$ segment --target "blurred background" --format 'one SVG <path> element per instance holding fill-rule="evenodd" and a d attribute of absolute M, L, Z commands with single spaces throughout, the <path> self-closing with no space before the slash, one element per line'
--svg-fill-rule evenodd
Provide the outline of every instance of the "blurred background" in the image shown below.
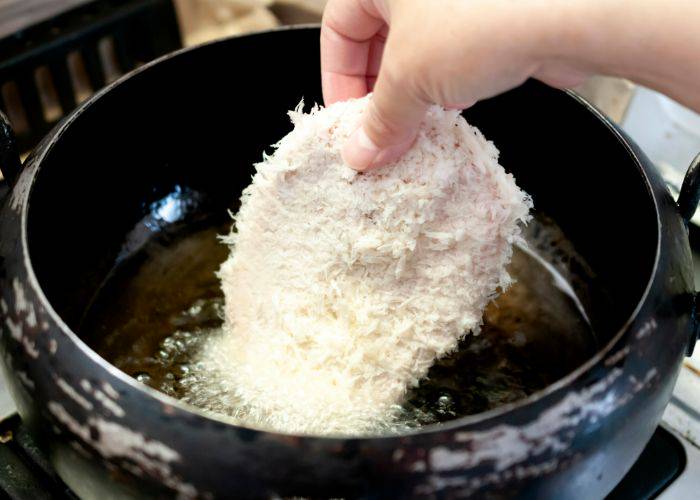
<path fill-rule="evenodd" d="M 319 22 L 326 0 L 0 0 L 0 109 L 9 117 L 23 153 L 27 153 L 59 120 L 92 94 L 121 75 L 152 59 L 182 47 L 206 42 L 218 38 L 291 24 Z"/>
<path fill-rule="evenodd" d="M 269 28 L 283 24 L 311 22 L 318 22 L 326 0 L 174 0 L 185 44 L 189 45 L 220 37 L 252 30 Z M 5 36 L 85 4 L 100 2 L 102 0 L 0 0 L 0 36 Z M 109 4 L 127 3 L 122 1 Z"/>
<path fill-rule="evenodd" d="M 219 37 L 231 35 L 254 30 L 266 29 L 282 25 L 320 22 L 322 12 L 327 0 L 175 0 L 181 27 L 184 35 L 184 41 L 187 45 L 199 43 Z"/>

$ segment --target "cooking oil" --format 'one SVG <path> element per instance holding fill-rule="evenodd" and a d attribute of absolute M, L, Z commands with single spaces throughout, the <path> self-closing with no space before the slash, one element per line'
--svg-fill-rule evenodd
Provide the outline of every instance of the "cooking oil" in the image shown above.
<path fill-rule="evenodd" d="M 407 394 L 398 419 L 386 432 L 394 432 L 447 421 L 488 410 L 526 397 L 569 373 L 595 353 L 598 346 L 583 305 L 570 283 L 574 276 L 567 270 L 574 259 L 578 268 L 585 268 L 579 257 L 555 242 L 564 240 L 559 230 L 549 221 L 539 218 L 528 232 L 530 241 L 527 248 L 516 248 L 509 270 L 516 282 L 486 309 L 480 335 L 466 335 L 455 352 L 437 361 L 424 380 Z M 149 241 L 114 270 L 87 312 L 80 333 L 102 357 L 138 381 L 169 395 L 214 413 L 245 423 L 245 409 L 226 387 L 197 363 L 196 356 L 206 338 L 222 333 L 223 298 L 215 272 L 227 256 L 227 247 L 219 242 L 217 235 L 226 233 L 231 222 L 211 223 L 176 234 L 163 233 Z"/>

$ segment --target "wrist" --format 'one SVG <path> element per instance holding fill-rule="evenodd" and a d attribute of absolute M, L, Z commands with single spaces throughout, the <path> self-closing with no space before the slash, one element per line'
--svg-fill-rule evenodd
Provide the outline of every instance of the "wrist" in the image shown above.
<path fill-rule="evenodd" d="M 633 54 L 630 49 L 635 47 L 635 42 L 620 44 L 622 33 L 633 28 L 625 24 L 627 19 L 624 14 L 625 0 L 547 0 L 537 3 L 543 25 L 541 29 L 545 36 L 542 44 L 538 47 L 541 60 L 546 63 L 560 63 L 585 73 L 616 74 L 621 67 L 621 63 L 630 63 L 633 59 Z"/>

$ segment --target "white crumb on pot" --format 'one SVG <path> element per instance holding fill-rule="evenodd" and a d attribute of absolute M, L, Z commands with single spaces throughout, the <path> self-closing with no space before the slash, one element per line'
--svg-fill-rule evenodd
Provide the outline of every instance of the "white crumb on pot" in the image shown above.
<path fill-rule="evenodd" d="M 396 164 L 359 175 L 342 162 L 340 148 L 358 124 L 368 97 L 302 113 L 301 106 L 289 114 L 295 127 L 257 167 L 252 183 L 244 190 L 232 233 L 224 239 L 232 252 L 219 271 L 226 304 L 224 332 L 208 341 L 200 353 L 200 364 L 243 406 L 240 415 L 248 425 L 289 433 L 351 435 L 383 432 L 392 426 L 407 390 L 416 386 L 437 359 L 454 350 L 464 334 L 478 333 L 485 305 L 511 283 L 506 268 L 512 254 L 512 244 L 520 238 L 520 224 L 529 220 L 530 199 L 498 163 L 498 150 L 456 112 L 432 106 L 412 149 Z"/>

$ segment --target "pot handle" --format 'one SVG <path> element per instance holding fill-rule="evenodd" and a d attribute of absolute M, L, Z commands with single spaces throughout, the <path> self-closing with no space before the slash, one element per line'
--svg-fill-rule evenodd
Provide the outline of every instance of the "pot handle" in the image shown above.
<path fill-rule="evenodd" d="M 685 175 L 678 200 L 678 205 L 681 216 L 688 227 L 700 200 L 700 153 L 691 163 Z"/>
<path fill-rule="evenodd" d="M 14 133 L 9 120 L 5 114 L 0 109 L 0 171 L 10 186 L 14 185 L 21 170 L 21 162 Z"/>
<path fill-rule="evenodd" d="M 700 153 L 691 163 L 685 175 L 678 200 L 678 204 L 679 212 L 686 226 L 689 227 L 690 222 L 696 211 L 700 198 Z M 691 336 L 687 351 L 687 355 L 691 357 L 696 343 L 700 337 L 700 293 L 696 292 L 694 297 L 692 327 Z"/>

